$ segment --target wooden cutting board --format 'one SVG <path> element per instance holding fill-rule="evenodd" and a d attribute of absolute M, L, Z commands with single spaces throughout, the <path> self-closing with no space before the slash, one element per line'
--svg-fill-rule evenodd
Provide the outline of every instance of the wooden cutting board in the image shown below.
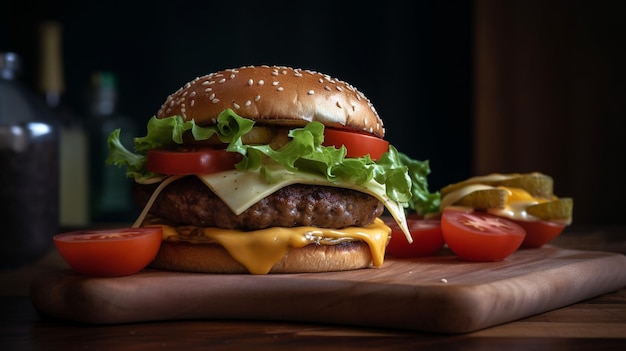
<path fill-rule="evenodd" d="M 31 299 L 36 309 L 42 314 L 81 322 L 99 324 L 188 319 L 245 319 L 317 322 L 447 333 L 470 332 L 572 304 L 626 286 L 626 256 L 616 253 L 569 250 L 546 245 L 540 249 L 520 250 L 502 262 L 480 263 L 463 262 L 447 252 L 435 257 L 419 259 L 387 259 L 382 267 L 344 272 L 280 275 L 225 275 L 169 272 L 157 270 L 146 270 L 133 276 L 110 278 L 90 278 L 77 275 L 68 270 L 50 272 L 35 280 L 31 287 Z"/>

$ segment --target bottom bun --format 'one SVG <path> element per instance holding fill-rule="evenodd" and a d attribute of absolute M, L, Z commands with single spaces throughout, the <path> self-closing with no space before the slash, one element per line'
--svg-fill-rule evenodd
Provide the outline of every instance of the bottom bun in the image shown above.
<path fill-rule="evenodd" d="M 369 246 L 364 241 L 351 241 L 332 245 L 310 244 L 301 248 L 292 248 L 272 267 L 269 273 L 307 273 L 337 271 L 352 270 L 366 268 L 372 265 L 372 258 Z M 194 244 L 182 241 L 163 240 L 158 254 L 150 266 L 154 268 L 175 271 L 213 273 L 249 273 L 245 267 L 231 256 L 223 246 L 216 244 Z"/>

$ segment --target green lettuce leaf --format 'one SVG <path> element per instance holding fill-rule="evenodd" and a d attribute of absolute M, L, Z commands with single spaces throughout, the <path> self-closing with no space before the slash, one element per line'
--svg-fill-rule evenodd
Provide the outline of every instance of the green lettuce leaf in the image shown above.
<path fill-rule="evenodd" d="M 412 159 L 405 154 L 400 153 L 399 155 L 400 161 L 408 167 L 408 173 L 411 179 L 412 184 L 411 191 L 411 198 L 408 204 L 409 209 L 413 210 L 419 214 L 434 213 L 439 211 L 440 199 L 440 192 L 430 193 L 428 189 L 428 184 L 427 177 L 430 173 L 429 161 L 419 161 Z"/>
<path fill-rule="evenodd" d="M 120 130 L 114 130 L 108 138 L 109 154 L 106 163 L 126 168 L 126 175 L 144 183 L 162 180 L 166 175 L 150 173 L 145 168 L 145 156 L 148 151 L 155 148 L 174 148 L 183 143 L 183 134 L 190 132 L 195 140 L 206 140 L 216 135 L 224 143 L 228 144 L 227 151 L 240 153 L 244 158 L 235 166 L 240 171 L 258 171 L 269 182 L 274 181 L 271 169 L 275 169 L 277 164 L 291 171 L 308 172 L 323 175 L 330 181 L 336 182 L 340 181 L 360 185 L 373 179 L 377 182 L 385 185 L 387 195 L 393 200 L 420 213 L 437 212 L 439 203 L 439 193 L 429 194 L 427 187 L 426 176 L 430 171 L 427 161 L 416 161 L 397 151 L 393 146 L 376 163 L 368 156 L 357 158 L 346 158 L 346 149 L 322 145 L 324 137 L 324 125 L 318 122 L 312 122 L 303 127 L 291 130 L 289 134 L 291 140 L 280 149 L 274 150 L 268 145 L 244 145 L 240 138 L 252 129 L 254 122 L 239 116 L 229 108 L 219 115 L 215 126 L 203 127 L 198 125 L 193 121 L 186 121 L 180 116 L 159 119 L 152 117 L 148 123 L 146 136 L 134 138 L 134 153 L 124 147 L 119 140 Z"/>

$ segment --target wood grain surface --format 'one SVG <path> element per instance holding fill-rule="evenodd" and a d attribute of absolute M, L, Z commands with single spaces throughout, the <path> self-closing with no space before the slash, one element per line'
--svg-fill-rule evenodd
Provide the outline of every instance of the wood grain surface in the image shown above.
<path fill-rule="evenodd" d="M 193 319 L 217 319 L 315 322 L 445 333 L 460 333 L 478 330 L 558 308 L 626 286 L 626 255 L 608 252 L 571 250 L 547 246 L 540 249 L 521 250 L 501 262 L 477 263 L 464 262 L 449 253 L 422 259 L 387 259 L 383 267 L 343 272 L 282 275 L 224 275 L 168 272 L 157 270 L 147 270 L 132 276 L 112 278 L 91 278 L 79 276 L 68 270 L 55 270 L 38 277 L 32 284 L 30 294 L 34 306 L 41 314 L 91 324 L 110 324 L 149 321 Z"/>

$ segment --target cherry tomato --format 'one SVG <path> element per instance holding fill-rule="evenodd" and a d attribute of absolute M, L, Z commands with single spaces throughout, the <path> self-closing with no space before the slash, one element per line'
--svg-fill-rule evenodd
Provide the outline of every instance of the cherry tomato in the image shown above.
<path fill-rule="evenodd" d="M 140 228 L 128 228 L 104 230 L 82 230 L 58 234 L 53 237 L 55 245 L 61 255 L 76 273 L 91 276 L 122 276 L 134 274 L 146 267 L 155 257 L 160 247 L 162 236 L 162 227 L 142 227 Z"/>
<path fill-rule="evenodd" d="M 333 146 L 340 148 L 343 144 L 347 150 L 347 157 L 362 157 L 369 154 L 372 160 L 378 160 L 389 148 L 389 142 L 375 136 L 349 131 L 327 128 L 324 131 L 324 146 Z"/>
<path fill-rule="evenodd" d="M 438 220 L 433 220 L 415 219 L 407 218 L 407 224 L 413 240 L 413 244 L 408 242 L 403 232 L 393 218 L 385 218 L 385 223 L 392 229 L 391 238 L 386 249 L 387 254 L 398 258 L 417 257 L 429 256 L 433 255 L 443 247 L 444 241 L 441 229 L 441 222 Z"/>
<path fill-rule="evenodd" d="M 541 221 L 516 221 L 516 223 L 523 227 L 526 232 L 526 236 L 521 246 L 525 248 L 538 248 L 549 242 L 556 237 L 561 234 L 567 225 L 563 223 L 558 223 L 546 221 Z"/>
<path fill-rule="evenodd" d="M 459 258 L 470 261 L 501 261 L 517 250 L 523 241 L 526 235 L 524 228 L 510 220 L 485 213 L 473 212 L 469 213 L 455 210 L 445 210 L 442 215 L 442 232 L 447 245 Z"/>
<path fill-rule="evenodd" d="M 242 155 L 235 152 L 229 152 L 224 150 L 208 149 L 197 149 L 185 151 L 173 151 L 156 149 L 148 151 L 146 163 L 146 169 L 151 172 L 170 175 L 210 174 L 235 169 L 234 165 L 241 160 Z"/>

